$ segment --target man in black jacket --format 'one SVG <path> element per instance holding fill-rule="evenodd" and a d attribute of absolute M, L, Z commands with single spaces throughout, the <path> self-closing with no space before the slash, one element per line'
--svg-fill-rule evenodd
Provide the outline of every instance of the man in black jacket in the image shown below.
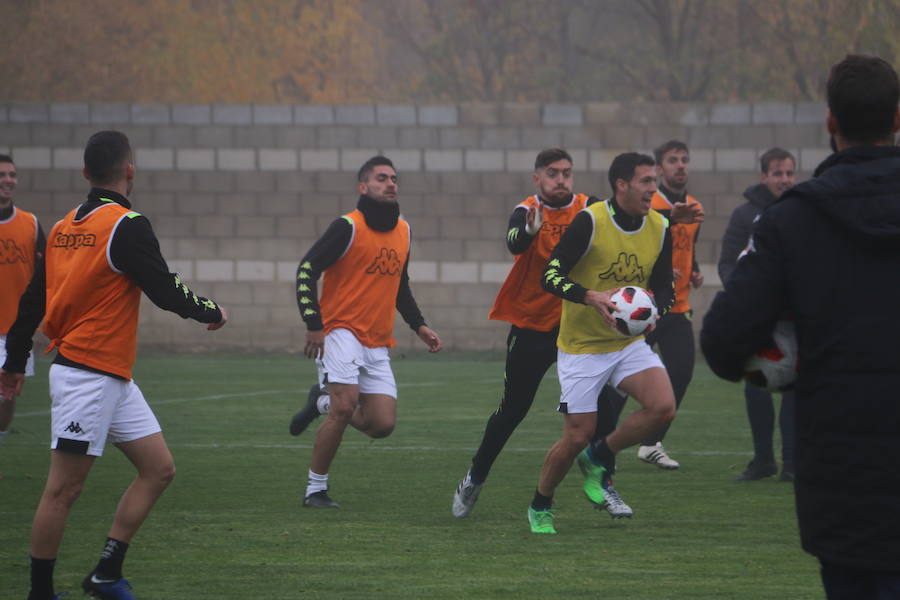
<path fill-rule="evenodd" d="M 832 68 L 827 87 L 827 126 L 837 151 L 816 169 L 814 178 L 789 190 L 761 216 L 753 235 L 752 251 L 739 262 L 724 291 L 717 295 L 704 320 L 700 344 L 711 368 L 718 376 L 735 381 L 741 379 L 747 358 L 765 343 L 777 319 L 787 312 L 795 318 L 799 355 L 796 389 L 796 502 L 802 546 L 821 560 L 823 584 L 829 599 L 900 598 L 900 472 L 896 460 L 897 441 L 900 437 L 900 356 L 895 343 L 900 334 L 900 322 L 891 314 L 900 301 L 900 148 L 893 146 L 900 127 L 900 82 L 894 69 L 883 60 L 868 56 L 849 56 Z"/>
<path fill-rule="evenodd" d="M 734 209 L 723 237 L 718 267 L 720 279 L 725 286 L 736 266 L 739 256 L 747 246 L 756 220 L 763 211 L 774 203 L 780 195 L 794 185 L 796 161 L 791 153 L 781 148 L 776 147 L 768 150 L 760 157 L 761 178 L 759 183 L 747 188 L 743 195 L 748 201 Z M 759 480 L 774 475 L 777 469 L 773 447 L 773 433 L 775 421 L 774 402 L 771 393 L 748 383 L 744 383 L 745 403 L 753 441 L 754 455 L 744 471 L 735 478 L 739 481 Z M 793 429 L 794 395 L 792 391 L 783 391 L 779 421 L 782 443 L 782 481 L 793 481 Z"/>

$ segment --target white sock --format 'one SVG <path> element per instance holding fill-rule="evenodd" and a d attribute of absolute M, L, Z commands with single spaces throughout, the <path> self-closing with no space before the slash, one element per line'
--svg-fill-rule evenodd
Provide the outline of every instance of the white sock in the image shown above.
<path fill-rule="evenodd" d="M 317 400 L 316 405 L 318 410 L 320 414 L 328 414 L 330 407 L 330 395 L 321 395 Z"/>
<path fill-rule="evenodd" d="M 328 474 L 321 475 L 309 470 L 308 473 L 308 487 L 307 485 L 305 496 L 308 497 L 314 493 L 327 490 L 328 486 Z"/>

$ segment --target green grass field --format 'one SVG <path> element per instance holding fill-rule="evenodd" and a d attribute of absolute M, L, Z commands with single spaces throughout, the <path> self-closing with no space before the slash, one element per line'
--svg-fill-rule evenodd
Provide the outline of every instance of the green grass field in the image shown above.
<path fill-rule="evenodd" d="M 175 457 L 178 475 L 131 546 L 124 569 L 141 600 L 510 598 L 517 599 L 593 598 L 638 599 L 750 598 L 783 599 L 822 598 L 816 561 L 799 548 L 791 485 L 771 480 L 743 483 L 732 481 L 749 459 L 751 444 L 740 387 L 717 380 L 702 363 L 665 444 L 683 468 L 670 473 L 638 462 L 633 448 L 620 455 L 617 488 L 635 511 L 634 519 L 617 521 L 593 509 L 581 494 L 576 467 L 555 494 L 556 536 L 531 535 L 525 516 L 546 450 L 560 435 L 562 419 L 555 411 L 559 390 L 554 369 L 547 375 L 530 414 L 501 455 L 472 515 L 458 520 L 450 515 L 451 497 L 501 393 L 503 362 L 499 354 L 394 355 L 394 367 L 399 386 L 398 428 L 390 438 L 373 441 L 352 430 L 347 433 L 331 472 L 331 491 L 341 510 L 312 510 L 300 506 L 314 431 L 293 439 L 286 426 L 314 377 L 313 363 L 297 356 L 141 356 L 135 378 L 156 412 Z M 28 380 L 11 433 L 0 446 L 0 598 L 24 599 L 28 590 L 28 531 L 48 466 L 47 362 L 39 362 L 38 375 Z M 71 516 L 56 569 L 56 589 L 80 597 L 79 580 L 96 564 L 118 497 L 133 476 L 129 463 L 111 446 L 96 465 Z"/>

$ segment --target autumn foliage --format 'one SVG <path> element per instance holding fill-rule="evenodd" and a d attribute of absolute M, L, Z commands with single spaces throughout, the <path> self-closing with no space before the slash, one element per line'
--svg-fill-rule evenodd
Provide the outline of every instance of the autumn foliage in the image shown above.
<path fill-rule="evenodd" d="M 850 52 L 876 53 L 897 65 L 900 61 L 900 0 L 501 0 L 118 0 L 0 0 L 7 45 L 0 58 L 1 101 L 39 102 L 364 103 L 467 101 L 561 102 L 578 101 L 644 101 L 820 100 L 828 66 Z"/>

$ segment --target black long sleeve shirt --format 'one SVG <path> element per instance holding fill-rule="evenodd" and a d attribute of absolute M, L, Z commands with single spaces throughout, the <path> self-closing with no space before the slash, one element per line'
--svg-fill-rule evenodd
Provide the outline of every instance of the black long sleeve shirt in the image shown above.
<path fill-rule="evenodd" d="M 347 250 L 352 240 L 353 227 L 345 218 L 339 218 L 332 222 L 320 239 L 316 241 L 300 262 L 297 272 L 297 301 L 301 316 L 306 325 L 308 331 L 318 331 L 324 329 L 318 300 L 318 280 L 323 271 L 338 261 Z M 399 208 L 396 203 L 380 203 L 364 195 L 360 197 L 357 207 L 362 213 L 368 226 L 377 231 L 390 231 L 398 224 Z M 414 332 L 422 326 L 426 324 L 410 288 L 408 271 L 409 257 L 405 261 L 396 300 L 396 307 L 401 316 Z"/>
<path fill-rule="evenodd" d="M 177 274 L 170 272 L 167 264 L 161 253 L 158 241 L 147 218 L 142 216 L 121 220 L 110 242 L 110 258 L 113 264 L 136 284 L 157 307 L 203 323 L 219 323 L 222 319 L 222 314 L 218 306 L 211 300 L 197 296 L 181 281 Z M 45 313 L 46 307 L 46 279 L 44 261 L 36 265 L 33 278 L 20 300 L 18 316 L 7 336 L 7 360 L 3 368 L 12 372 L 23 372 L 28 355 L 32 347 L 32 338 Z M 77 209 L 76 219 L 81 218 L 108 201 L 113 201 L 127 208 L 131 208 L 130 200 L 115 192 L 99 188 L 91 188 L 87 201 Z M 54 362 L 88 370 L 96 370 L 71 361 L 58 353 Z"/>
<path fill-rule="evenodd" d="M 542 278 L 542 285 L 545 290 L 566 300 L 583 304 L 587 289 L 568 277 L 570 271 L 587 251 L 594 235 L 594 226 L 591 216 L 581 211 L 569 226 L 552 253 Z M 667 226 L 665 233 L 663 246 L 649 277 L 647 287 L 654 295 L 660 315 L 666 314 L 674 302 L 674 285 L 672 269 L 672 245 L 671 232 Z M 626 231 L 635 231 L 641 227 L 644 217 L 633 217 L 621 209 L 613 198 L 609 200 L 615 210 L 613 218 L 619 227 Z"/>

